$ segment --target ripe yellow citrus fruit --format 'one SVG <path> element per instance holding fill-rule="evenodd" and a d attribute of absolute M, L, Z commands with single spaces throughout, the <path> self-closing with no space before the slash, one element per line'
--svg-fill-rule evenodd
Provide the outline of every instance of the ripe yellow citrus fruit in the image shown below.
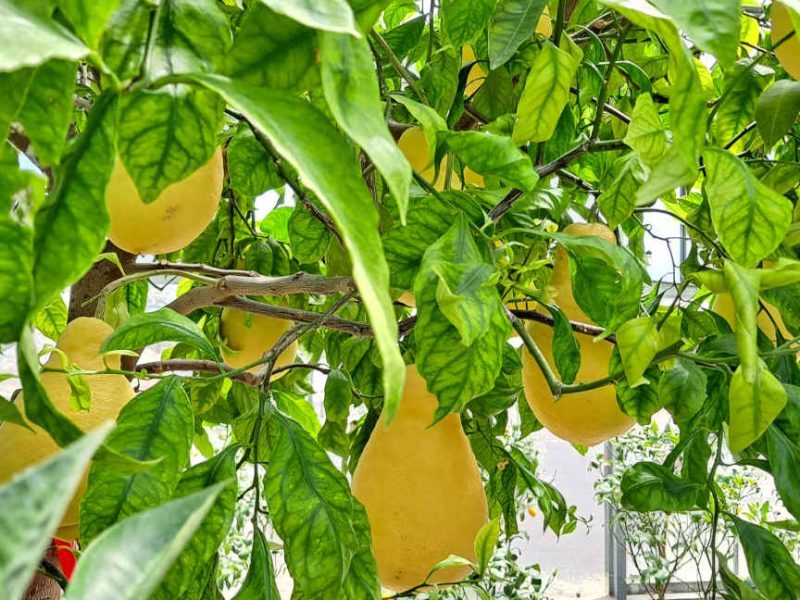
<path fill-rule="evenodd" d="M 486 73 L 480 63 L 476 62 L 476 57 L 474 51 L 471 46 L 462 46 L 462 66 L 471 63 L 475 63 L 471 68 L 467 76 L 467 81 L 465 89 L 465 94 L 470 98 L 482 86 L 486 78 Z"/>
<path fill-rule="evenodd" d="M 775 341 L 777 337 L 776 330 L 773 320 L 777 323 L 782 336 L 786 339 L 791 339 L 794 337 L 786 328 L 784 324 L 778 308 L 768 303 L 763 302 L 765 310 L 759 310 L 757 317 L 757 325 L 771 340 Z M 717 295 L 713 310 L 725 319 L 734 331 L 736 330 L 735 323 L 735 307 L 732 296 L 727 293 Z"/>
<path fill-rule="evenodd" d="M 114 374 L 85 376 L 91 392 L 91 408 L 87 411 L 77 410 L 72 407 L 70 401 L 70 387 L 66 375 L 59 373 L 42 373 L 41 380 L 51 400 L 58 409 L 67 415 L 80 429 L 87 432 L 108 420 L 114 420 L 123 406 L 134 397 L 134 392 L 125 376 Z M 35 433 L 13 424 L 0 424 L 0 484 L 20 471 L 51 456 L 61 450 L 44 430 L 31 423 Z M 111 327 L 103 321 L 92 318 L 78 318 L 69 323 L 57 344 L 58 348 L 66 354 L 70 365 L 77 364 L 79 368 L 86 370 L 102 370 L 106 368 L 99 350 L 102 343 L 112 331 Z M 67 509 L 56 537 L 71 541 L 78 537 L 79 502 L 86 488 L 86 475 Z M 62 358 L 54 351 L 46 365 L 53 368 L 62 368 Z M 110 355 L 105 359 L 109 369 L 120 369 L 120 356 Z"/>
<path fill-rule="evenodd" d="M 236 368 L 241 368 L 263 357 L 266 352 L 271 349 L 281 336 L 291 328 L 293 322 L 264 315 L 258 315 L 235 309 L 226 308 L 222 310 L 221 321 L 221 335 L 226 341 L 227 348 L 223 350 L 223 357 L 227 365 Z M 297 343 L 293 342 L 277 359 L 274 367 L 279 367 L 293 362 L 297 351 Z M 273 376 L 274 380 L 286 373 L 282 372 Z M 259 370 L 255 366 L 251 371 Z"/>
<path fill-rule="evenodd" d="M 397 301 L 402 303 L 411 308 L 416 308 L 416 301 L 415 297 L 413 293 L 408 291 L 404 291 L 399 297 Z"/>
<path fill-rule="evenodd" d="M 477 464 L 457 414 L 450 414 L 430 428 L 437 404 L 436 397 L 427 390 L 426 382 L 412 365 L 407 367 L 405 388 L 397 415 L 388 429 L 382 416 L 365 447 L 353 476 L 353 493 L 364 505 L 371 525 L 373 546 L 382 585 L 397 592 L 422 583 L 435 565 L 452 554 L 474 560 L 474 537 L 488 519 L 488 509 Z M 428 583 L 457 582 L 469 573 L 468 567 L 452 567 L 433 573 Z"/>
<path fill-rule="evenodd" d="M 536 417 L 550 431 L 557 436 L 570 442 L 588 446 L 593 446 L 623 433 L 633 426 L 634 421 L 619 408 L 614 387 L 608 386 L 555 398 L 551 392 L 538 366 L 528 352 L 523 352 L 523 383 L 527 400 Z M 563 247 L 559 246 L 556 251 L 553 271 L 549 290 L 550 300 L 558 306 L 570 320 L 591 324 L 593 323 L 578 305 L 573 296 L 570 278 L 569 258 Z M 581 363 L 575 382 L 590 382 L 606 377 L 613 346 L 607 341 L 594 342 L 590 336 L 576 334 L 581 352 Z M 550 367 L 555 368 L 552 353 L 553 328 L 546 324 L 530 321 L 525 327 L 546 357 Z M 573 224 L 563 230 L 572 235 L 596 236 L 616 244 L 614 233 L 602 224 Z"/>
<path fill-rule="evenodd" d="M 110 220 L 109 239 L 117 246 L 128 252 L 136 254 L 162 254 L 176 251 L 188 245 L 202 233 L 214 217 L 221 195 L 224 175 L 222 153 L 219 147 L 208 162 L 183 180 L 169 185 L 152 203 L 143 203 L 133 181 L 121 161 L 117 159 L 106 193 L 106 202 Z"/>
<path fill-rule="evenodd" d="M 800 79 L 800 41 L 796 32 L 791 37 L 787 39 L 775 49 L 775 53 L 780 63 L 790 76 L 796 79 Z M 781 40 L 791 33 L 795 31 L 790 15 L 786 7 L 781 2 L 774 2 L 772 6 L 772 43 L 776 44 Z"/>
<path fill-rule="evenodd" d="M 412 167 L 416 171 L 438 191 L 444 190 L 446 180 L 446 171 L 445 166 L 447 161 L 443 158 L 440 162 L 438 176 L 434 182 L 435 170 L 432 163 L 433 158 L 422 128 L 414 126 L 405 130 L 398 141 L 398 146 Z M 467 183 L 481 187 L 485 184 L 482 176 L 465 167 L 464 176 Z M 450 186 L 457 189 L 461 187 L 461 178 L 453 171 L 450 181 Z"/>

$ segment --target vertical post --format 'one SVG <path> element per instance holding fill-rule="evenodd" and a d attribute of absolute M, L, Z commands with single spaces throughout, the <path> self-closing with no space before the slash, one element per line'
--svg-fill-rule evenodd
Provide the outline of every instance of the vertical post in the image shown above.
<path fill-rule="evenodd" d="M 604 508 L 605 528 L 605 547 L 606 567 L 608 579 L 608 595 L 617 600 L 627 600 L 627 560 L 625 546 L 620 541 L 621 537 L 619 529 L 612 524 L 614 513 L 611 503 L 606 503 Z M 613 458 L 612 445 L 609 441 L 604 444 L 604 456 L 608 464 L 612 464 Z"/>

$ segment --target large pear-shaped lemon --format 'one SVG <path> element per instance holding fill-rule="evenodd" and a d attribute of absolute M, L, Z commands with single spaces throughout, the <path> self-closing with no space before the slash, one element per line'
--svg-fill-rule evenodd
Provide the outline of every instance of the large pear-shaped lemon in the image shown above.
<path fill-rule="evenodd" d="M 262 358 L 267 351 L 271 349 L 281 336 L 291 328 L 293 322 L 262 315 L 258 315 L 235 309 L 226 308 L 222 310 L 221 321 L 221 335 L 226 341 L 227 349 L 223 349 L 223 358 L 228 365 L 235 368 L 243 367 Z M 279 367 L 293 362 L 297 351 L 297 343 L 293 342 L 277 359 L 274 367 Z M 282 372 L 273 378 L 277 378 L 286 372 Z M 259 366 L 255 366 L 251 371 L 258 370 Z"/>
<path fill-rule="evenodd" d="M 432 163 L 433 158 L 422 128 L 414 126 L 405 130 L 398 141 L 398 146 L 412 167 L 416 171 L 438 191 L 444 190 L 446 180 L 446 159 L 441 159 L 439 166 L 438 176 L 434 182 L 435 170 Z M 484 180 L 481 175 L 465 167 L 464 172 L 465 181 L 470 184 L 481 188 L 484 184 Z M 450 186 L 457 189 L 461 187 L 461 180 L 455 171 L 451 173 Z"/>
<path fill-rule="evenodd" d="M 785 70 L 795 79 L 800 79 L 800 41 L 796 32 L 791 37 L 787 39 L 775 49 L 775 53 L 779 61 Z M 776 44 L 795 30 L 789 13 L 786 7 L 780 2 L 774 2 L 772 6 L 772 43 Z"/>
<path fill-rule="evenodd" d="M 611 385 L 578 393 L 565 395 L 557 399 L 553 396 L 538 366 L 528 352 L 523 352 L 523 381 L 526 397 L 535 415 L 544 426 L 555 435 L 570 442 L 588 446 L 592 446 L 624 433 L 633 426 L 634 421 L 619 408 L 616 398 L 615 388 Z M 549 291 L 551 301 L 559 307 L 570 320 L 591 324 L 592 322 L 578 305 L 573 296 L 570 278 L 569 258 L 565 250 L 558 246 Z M 590 382 L 606 377 L 613 346 L 605 341 L 594 342 L 590 336 L 577 334 L 581 352 L 581 363 L 575 382 Z M 532 321 L 527 324 L 527 330 L 546 357 L 550 367 L 555 368 L 552 353 L 553 327 Z M 599 224 L 573 224 L 564 229 L 565 233 L 576 235 L 596 236 L 616 244 L 615 235 L 606 226 Z"/>
<path fill-rule="evenodd" d="M 115 420 L 120 410 L 135 394 L 125 376 L 114 374 L 85 376 L 91 392 L 91 408 L 87 411 L 75 410 L 70 403 L 70 388 L 66 375 L 59 373 L 42 373 L 41 380 L 51 400 L 59 410 L 66 414 L 81 430 L 88 432 L 106 420 Z M 48 434 L 36 425 L 32 425 L 35 433 L 16 425 L 5 423 L 0 428 L 0 484 L 20 471 L 57 453 L 60 449 Z M 58 348 L 66 354 L 70 365 L 77 364 L 79 368 L 86 370 L 102 370 L 106 368 L 99 347 L 113 329 L 101 320 L 90 318 L 78 318 L 68 324 L 57 344 Z M 78 535 L 79 502 L 87 483 L 85 477 L 68 507 L 56 536 L 66 540 L 75 540 Z M 62 358 L 54 351 L 46 365 L 55 368 L 62 368 Z M 120 358 L 112 355 L 105 358 L 109 369 L 120 369 Z"/>
<path fill-rule="evenodd" d="M 757 325 L 771 340 L 775 341 L 777 337 L 775 325 L 773 319 L 777 324 L 782 336 L 786 339 L 791 339 L 794 337 L 786 328 L 784 324 L 778 308 L 771 304 L 765 302 L 763 303 L 765 310 L 759 310 L 757 317 Z M 734 331 L 736 330 L 735 321 L 735 307 L 732 296 L 727 293 L 722 293 L 717 295 L 713 310 L 725 319 Z"/>
<path fill-rule="evenodd" d="M 398 413 L 388 429 L 382 416 L 377 424 L 361 456 L 353 477 L 353 493 L 365 506 L 371 526 L 373 545 L 382 586 L 393 590 L 401 591 L 422 583 L 435 565 L 452 554 L 474 560 L 474 537 L 488 519 L 487 505 L 477 464 L 457 414 L 449 415 L 431 427 L 438 400 L 427 389 L 426 383 L 413 365 L 407 367 L 405 387 Z M 469 568 L 457 567 L 438 571 L 430 578 L 430 583 L 458 581 L 469 573 Z"/>
<path fill-rule="evenodd" d="M 106 191 L 106 200 L 110 221 L 108 237 L 115 245 L 128 252 L 136 254 L 159 254 L 173 252 L 185 247 L 200 235 L 213 219 L 221 196 L 224 175 L 222 153 L 218 147 L 209 161 L 186 178 L 169 186 L 152 203 L 143 203 L 133 181 L 121 161 L 117 160 Z"/>

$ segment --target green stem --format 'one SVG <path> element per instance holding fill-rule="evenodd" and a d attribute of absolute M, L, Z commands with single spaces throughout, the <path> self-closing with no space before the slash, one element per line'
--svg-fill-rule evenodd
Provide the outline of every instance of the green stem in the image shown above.
<path fill-rule="evenodd" d="M 430 103 L 422 90 L 417 84 L 415 77 L 406 69 L 385 40 L 377 31 L 373 30 L 370 35 L 378 44 L 389 59 L 395 69 L 407 83 L 423 103 L 428 104 Z"/>
<path fill-rule="evenodd" d="M 597 99 L 597 108 L 595 118 L 590 136 L 590 139 L 597 139 L 602 121 L 606 101 L 608 97 L 608 90 L 611 78 L 614 72 L 616 63 L 621 55 L 621 52 L 630 27 L 629 25 L 621 29 L 617 43 L 610 58 L 605 77 L 604 77 L 601 89 Z"/>

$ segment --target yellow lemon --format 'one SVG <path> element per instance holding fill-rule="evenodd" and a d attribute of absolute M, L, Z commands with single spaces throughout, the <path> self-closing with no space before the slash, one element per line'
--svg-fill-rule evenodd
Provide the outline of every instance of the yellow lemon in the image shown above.
<path fill-rule="evenodd" d="M 759 310 L 757 317 L 757 325 L 771 340 L 775 341 L 777 337 L 775 325 L 772 319 L 777 323 L 782 336 L 786 339 L 791 339 L 794 337 L 785 327 L 778 308 L 764 301 L 763 305 L 766 310 Z M 717 295 L 713 310 L 725 319 L 735 332 L 735 307 L 732 296 L 727 293 Z"/>
<path fill-rule="evenodd" d="M 793 36 L 787 39 L 775 49 L 775 53 L 780 63 L 790 76 L 796 79 L 800 79 L 800 41 L 796 32 Z M 772 6 L 772 43 L 776 44 L 795 30 L 789 13 L 786 7 L 780 2 L 775 2 Z"/>
<path fill-rule="evenodd" d="M 435 170 L 432 163 L 433 158 L 422 128 L 414 126 L 405 130 L 398 141 L 398 146 L 414 170 L 418 173 L 438 191 L 443 191 L 446 181 L 446 160 L 442 159 L 439 164 L 438 176 L 434 182 Z M 465 167 L 464 174 L 466 182 L 472 185 L 482 187 L 484 183 L 483 176 Z M 450 186 L 457 189 L 461 187 L 461 178 L 453 171 L 450 180 Z"/>
<path fill-rule="evenodd" d="M 262 315 L 258 315 L 235 309 L 226 308 L 222 310 L 221 321 L 221 335 L 226 341 L 227 349 L 223 351 L 223 358 L 228 365 L 235 368 L 241 368 L 263 357 L 266 352 L 271 349 L 281 336 L 292 327 L 292 321 Z M 278 358 L 275 364 L 276 368 L 293 363 L 297 350 L 297 343 L 293 342 Z M 281 376 L 286 372 L 282 372 L 276 375 L 273 380 Z M 255 366 L 251 371 L 259 370 Z"/>
<path fill-rule="evenodd" d="M 117 246 L 128 252 L 136 254 L 162 254 L 176 251 L 188 245 L 202 233 L 214 217 L 221 196 L 224 174 L 222 153 L 219 147 L 208 162 L 186 178 L 169 186 L 151 203 L 144 203 L 122 162 L 118 159 L 111 176 L 106 193 L 106 201 L 110 220 L 109 239 Z"/>
<path fill-rule="evenodd" d="M 51 400 L 58 409 L 64 413 L 83 431 L 88 432 L 105 421 L 115 419 L 123 406 L 134 397 L 134 392 L 125 376 L 114 374 L 85 376 L 91 392 L 91 408 L 87 411 L 74 410 L 70 403 L 70 387 L 66 375 L 59 373 L 42 373 L 41 380 Z M 13 424 L 0 424 L 0 483 L 9 479 L 16 473 L 57 453 L 60 449 L 48 434 L 36 425 L 32 425 L 35 433 Z M 79 368 L 86 370 L 102 370 L 106 368 L 99 350 L 102 343 L 112 331 L 111 327 L 101 320 L 83 317 L 70 321 L 56 346 L 67 355 L 69 365 L 77 364 Z M 79 502 L 86 488 L 87 481 L 85 476 L 79 488 L 69 505 L 55 537 L 70 541 L 78 537 Z M 46 365 L 55 368 L 62 368 L 62 358 L 54 351 Z M 120 369 L 120 357 L 111 355 L 105 359 L 110 369 Z"/>
<path fill-rule="evenodd" d="M 578 393 L 565 395 L 557 399 L 553 396 L 538 366 L 528 352 L 523 352 L 523 384 L 528 402 L 537 419 L 550 431 L 557 436 L 570 442 L 590 446 L 603 442 L 625 432 L 633 426 L 634 421 L 619 408 L 614 387 L 610 385 Z M 569 258 L 563 247 L 558 246 L 549 291 L 551 299 L 566 315 L 570 320 L 591 324 L 592 322 L 578 305 L 573 296 L 569 271 Z M 590 336 L 577 334 L 581 355 L 581 363 L 575 382 L 590 382 L 606 377 L 613 346 L 605 340 L 595 343 Z M 552 354 L 553 328 L 547 325 L 531 321 L 525 327 L 544 354 L 552 369 L 555 363 Z M 596 236 L 616 244 L 614 233 L 602 224 L 573 224 L 563 230 L 572 235 Z"/>
<path fill-rule="evenodd" d="M 382 586 L 399 592 L 421 583 L 435 565 L 453 553 L 474 561 L 473 539 L 488 519 L 488 509 L 477 464 L 457 414 L 450 414 L 430 428 L 438 402 L 427 389 L 426 382 L 412 365 L 407 367 L 405 388 L 398 413 L 388 429 L 381 416 L 364 450 L 353 476 L 353 493 L 365 506 L 371 526 L 373 545 Z M 466 567 L 452 567 L 435 572 L 429 582 L 436 583 L 458 581 L 470 573 Z"/>
<path fill-rule="evenodd" d="M 476 56 L 471 46 L 462 46 L 462 65 L 474 63 L 467 76 L 467 81 L 465 89 L 466 96 L 470 97 L 482 86 L 486 78 L 486 73 L 480 63 L 476 62 Z"/>

